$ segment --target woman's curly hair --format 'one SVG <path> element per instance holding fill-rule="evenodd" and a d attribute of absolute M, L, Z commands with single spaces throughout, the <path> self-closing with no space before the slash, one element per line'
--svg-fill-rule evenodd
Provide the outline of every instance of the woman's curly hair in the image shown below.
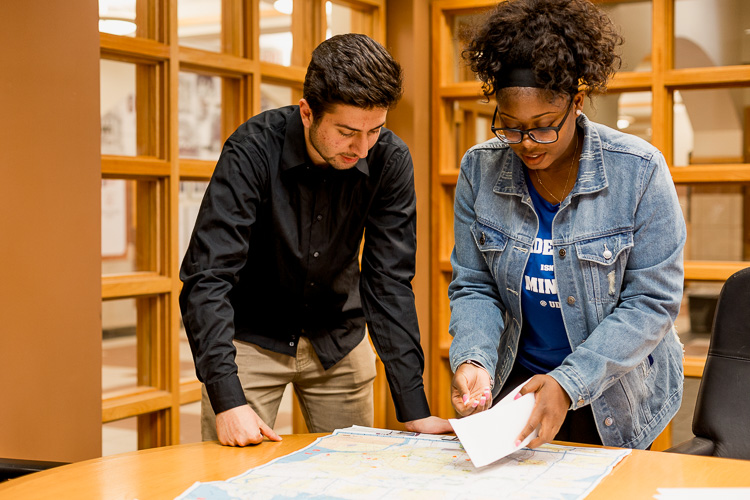
<path fill-rule="evenodd" d="M 606 14 L 587 0 L 504 0 L 488 14 L 484 21 L 461 38 L 470 40 L 461 55 L 483 83 L 483 92 L 489 100 L 502 85 L 503 72 L 512 67 L 531 68 L 537 81 L 546 89 L 553 92 L 575 93 L 581 84 L 587 94 L 605 92 L 608 79 L 620 68 L 621 59 L 614 49 L 624 41 Z"/>

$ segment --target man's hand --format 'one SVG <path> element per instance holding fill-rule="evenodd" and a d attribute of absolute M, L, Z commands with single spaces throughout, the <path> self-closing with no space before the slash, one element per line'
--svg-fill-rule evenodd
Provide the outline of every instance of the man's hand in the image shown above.
<path fill-rule="evenodd" d="M 434 416 L 430 416 L 425 418 L 406 422 L 404 424 L 407 430 L 411 432 L 415 432 L 431 434 L 440 434 L 453 432 L 453 429 L 448 420 Z"/>
<path fill-rule="evenodd" d="M 485 369 L 469 363 L 463 363 L 459 367 L 454 375 L 452 382 L 452 404 L 454 408 L 460 415 L 465 416 L 480 412 L 490 408 L 492 403 L 491 382 L 490 375 Z"/>
<path fill-rule="evenodd" d="M 251 444 L 257 444 L 263 441 L 263 437 L 265 436 L 274 441 L 281 441 L 281 437 L 276 434 L 272 429 L 265 424 L 249 405 L 243 405 L 222 412 L 216 415 L 216 425 L 219 442 L 223 445 L 234 446 L 245 446 Z"/>
<path fill-rule="evenodd" d="M 554 439 L 563 423 L 571 403 L 569 396 L 554 378 L 548 375 L 535 375 L 520 391 L 518 397 L 530 393 L 535 393 L 535 405 L 526 426 L 518 437 L 517 445 L 539 426 L 538 436 L 527 445 L 530 448 L 535 448 Z"/>

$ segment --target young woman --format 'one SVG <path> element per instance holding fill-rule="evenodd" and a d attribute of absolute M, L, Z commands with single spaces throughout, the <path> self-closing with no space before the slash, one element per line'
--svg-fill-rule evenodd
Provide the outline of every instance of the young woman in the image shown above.
<path fill-rule="evenodd" d="M 455 201 L 455 245 L 451 258 L 453 278 L 449 291 L 452 314 L 450 323 L 453 406 L 461 416 L 481 411 L 525 381 L 521 394 L 535 393 L 535 407 L 519 442 L 538 427 L 539 435 L 528 444 L 533 448 L 553 439 L 647 449 L 680 407 L 683 381 L 682 348 L 673 326 L 681 301 L 683 281 L 682 251 L 686 236 L 685 224 L 669 172 L 661 153 L 646 141 L 589 121 L 582 111 L 585 95 L 602 91 L 621 61 L 614 51 L 622 41 L 607 16 L 586 0 L 513 0 L 501 2 L 472 37 L 463 55 L 482 82 L 485 96 L 497 104 L 492 129 L 497 138 L 471 148 L 462 160 Z"/>

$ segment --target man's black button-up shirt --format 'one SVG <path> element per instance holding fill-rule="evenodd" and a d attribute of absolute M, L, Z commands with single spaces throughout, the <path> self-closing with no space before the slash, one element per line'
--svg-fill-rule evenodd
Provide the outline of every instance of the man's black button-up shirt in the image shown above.
<path fill-rule="evenodd" d="M 332 367 L 363 340 L 366 318 L 371 338 L 385 367 L 398 418 L 403 422 L 429 416 L 422 378 L 424 362 L 411 283 L 415 271 L 416 211 L 412 160 L 406 144 L 384 127 L 367 157 L 348 170 L 316 167 L 308 157 L 298 105 L 260 113 L 238 128 L 226 142 L 205 195 L 179 275 L 183 283 L 180 304 L 199 379 L 205 383 L 215 413 L 247 404 L 237 375 L 233 337 L 275 352 L 295 356 L 299 336 L 308 336 L 324 368 Z M 361 271 L 358 257 L 363 236 Z"/>

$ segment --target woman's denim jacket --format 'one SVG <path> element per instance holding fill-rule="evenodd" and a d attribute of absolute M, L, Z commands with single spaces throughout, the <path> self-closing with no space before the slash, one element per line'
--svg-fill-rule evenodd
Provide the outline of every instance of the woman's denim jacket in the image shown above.
<path fill-rule="evenodd" d="M 571 397 L 571 411 L 590 403 L 603 444 L 611 446 L 642 448 L 649 446 L 680 408 L 683 383 L 682 346 L 672 325 L 681 303 L 683 284 L 682 252 L 686 236 L 685 224 L 671 177 L 662 154 L 648 142 L 591 122 L 582 114 L 576 122 L 585 135 L 576 184 L 561 204 L 552 224 L 554 270 L 564 325 L 573 351 L 560 366 L 549 373 Z M 449 352 L 452 370 L 467 360 L 477 360 L 495 376 L 495 395 L 509 375 L 515 359 L 522 327 L 521 290 L 524 271 L 539 224 L 527 189 L 522 162 L 506 144 L 494 139 L 469 149 L 462 161 L 455 196 L 455 245 L 451 258 L 453 278 L 449 291 L 451 311 L 450 332 L 454 338 Z"/>

